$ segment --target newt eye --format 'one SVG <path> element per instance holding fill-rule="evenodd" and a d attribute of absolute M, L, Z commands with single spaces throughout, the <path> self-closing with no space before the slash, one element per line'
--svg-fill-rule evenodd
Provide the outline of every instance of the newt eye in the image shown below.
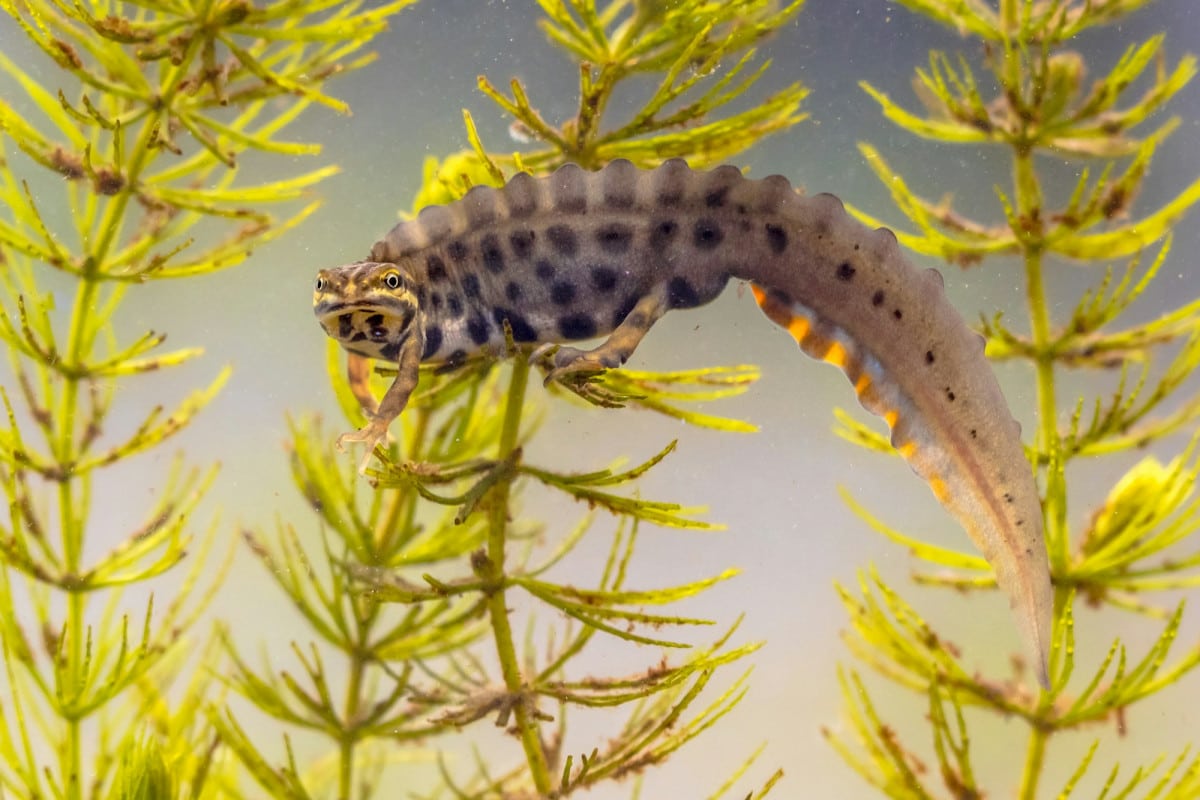
<path fill-rule="evenodd" d="M 399 288 L 401 284 L 401 279 L 399 274 L 395 272 L 389 272 L 384 277 L 384 284 L 390 289 L 394 290 Z"/>
<path fill-rule="evenodd" d="M 319 277 L 315 280 L 315 284 L 314 286 L 315 290 L 319 292 L 324 290 L 326 287 L 326 282 L 323 277 Z"/>

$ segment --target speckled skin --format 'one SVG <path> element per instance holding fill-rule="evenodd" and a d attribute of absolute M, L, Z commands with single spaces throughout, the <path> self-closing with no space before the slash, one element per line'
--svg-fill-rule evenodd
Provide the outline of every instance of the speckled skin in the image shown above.
<path fill-rule="evenodd" d="M 476 187 L 454 205 L 426 208 L 412 221 L 400 223 L 373 247 L 368 260 L 319 273 L 314 308 L 326 331 L 356 356 L 400 363 L 400 372 L 377 410 L 366 388 L 367 371 L 360 359 L 351 358 L 352 383 L 365 407 L 375 412 L 371 425 L 343 440 L 377 443 L 408 400 L 421 361 L 459 362 L 473 352 L 502 349 L 504 320 L 518 344 L 559 343 L 608 336 L 592 351 L 563 345 L 554 355 L 555 373 L 620 366 L 663 312 L 707 304 L 733 279 L 749 280 L 766 315 L 790 332 L 808 354 L 835 364 L 848 374 L 863 405 L 889 422 L 893 444 L 970 534 L 1012 599 L 1021 630 L 1043 686 L 1047 679 L 1053 600 L 1042 530 L 1040 500 L 1013 419 L 983 353 L 982 339 L 968 328 L 946 299 L 936 270 L 917 271 L 904 257 L 890 230 L 870 231 L 849 217 L 833 195 L 802 197 L 780 176 L 748 181 L 734 166 L 701 173 L 674 159 L 649 172 L 619 160 L 594 173 L 569 164 L 544 179 L 518 174 L 503 188 Z"/>

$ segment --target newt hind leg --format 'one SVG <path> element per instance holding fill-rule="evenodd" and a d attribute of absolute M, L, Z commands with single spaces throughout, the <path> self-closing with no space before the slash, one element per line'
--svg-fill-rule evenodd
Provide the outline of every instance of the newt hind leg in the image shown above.
<path fill-rule="evenodd" d="M 553 348 L 557 348 L 552 357 L 553 366 L 546 378 L 547 383 L 572 373 L 585 373 L 600 372 L 623 365 L 633 353 L 651 327 L 670 308 L 666 288 L 660 285 L 640 299 L 624 319 L 599 346 L 589 350 L 551 344 L 542 345 L 534 351 L 530 360 L 536 360 Z"/>

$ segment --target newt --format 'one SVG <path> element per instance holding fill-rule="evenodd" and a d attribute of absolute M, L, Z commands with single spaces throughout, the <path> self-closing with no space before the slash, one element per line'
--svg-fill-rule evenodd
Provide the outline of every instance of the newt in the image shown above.
<path fill-rule="evenodd" d="M 318 272 L 313 307 L 322 328 L 348 351 L 351 386 L 368 413 L 368 425 L 337 440 L 366 443 L 368 460 L 417 386 L 419 364 L 432 361 L 452 368 L 474 353 L 503 351 L 506 325 L 517 345 L 553 347 L 551 376 L 620 367 L 663 313 L 705 305 L 717 297 L 730 280 L 747 281 L 765 315 L 792 335 L 806 354 L 837 366 L 847 375 L 863 407 L 887 421 L 893 446 L 926 482 L 994 569 L 999 586 L 1007 593 L 1038 681 L 1047 687 L 1054 603 L 1038 491 L 1014 420 L 984 353 L 984 339 L 970 328 L 946 298 L 940 272 L 913 267 L 889 229 L 870 230 L 848 215 L 839 199 L 829 193 L 803 197 L 781 175 L 749 180 L 733 165 L 702 172 L 675 158 L 647 171 L 621 159 L 593 172 L 568 163 L 544 178 L 518 173 L 501 188 L 477 186 L 451 205 L 426 207 L 414 219 L 399 223 L 374 245 L 366 260 Z M 398 373 L 380 403 L 368 391 L 369 359 L 398 364 Z M 604 341 L 588 350 L 569 344 L 600 337 Z"/>

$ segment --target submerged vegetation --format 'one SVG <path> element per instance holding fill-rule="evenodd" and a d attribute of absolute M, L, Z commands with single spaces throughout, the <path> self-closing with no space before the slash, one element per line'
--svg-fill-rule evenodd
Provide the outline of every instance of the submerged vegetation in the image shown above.
<path fill-rule="evenodd" d="M 0 334 L 9 352 L 0 474 L 11 512 L 0 530 L 0 628 L 5 678 L 0 684 L 0 795 L 27 798 L 391 797 L 402 791 L 430 798 L 570 797 L 618 781 L 637 797 L 643 775 L 723 719 L 748 690 L 745 660 L 760 644 L 668 608 L 736 575 L 731 569 L 671 587 L 630 586 L 639 535 L 649 526 L 713 529 L 697 510 L 640 496 L 638 479 L 672 457 L 673 441 L 651 446 L 637 466 L 599 465 L 584 474 L 556 471 L 528 458 L 541 407 L 526 392 L 538 369 L 523 357 L 472 362 L 448 375 L 429 370 L 366 480 L 331 446 L 338 433 L 364 422 L 331 339 L 326 362 L 345 419 L 331 424 L 306 415 L 290 421 L 292 477 L 313 514 L 240 536 L 310 630 L 311 640 L 253 659 L 225 626 L 210 637 L 198 624 L 237 545 L 223 524 L 195 534 L 192 513 L 216 473 L 175 462 L 142 522 L 105 553 L 93 499 L 124 492 L 110 468 L 160 448 L 210 402 L 227 378 L 225 369 L 170 411 L 155 406 L 131 424 L 121 386 L 195 359 L 199 347 L 162 352 L 162 332 L 125 340 L 122 301 L 145 283 L 224 270 L 306 219 L 316 207 L 305 192 L 335 170 L 301 166 L 319 148 L 280 137 L 310 105 L 346 110 L 324 87 L 329 78 L 368 63 L 365 47 L 410 0 L 375 5 L 307 0 L 108 3 L 0 0 L 0 7 L 59 69 L 41 76 L 0 53 Z M 1119 454 L 1196 425 L 1200 399 L 1175 397 L 1200 363 L 1200 300 L 1141 325 L 1115 326 L 1168 259 L 1170 227 L 1200 196 L 1198 181 L 1162 209 L 1127 220 L 1154 150 L 1176 124 L 1134 132 L 1194 75 L 1191 57 L 1168 69 L 1161 37 L 1133 47 L 1086 92 L 1084 59 L 1063 46 L 1070 38 L 1146 5 L 1145 0 L 951 2 L 908 0 L 905 4 L 982 41 L 986 69 L 1001 91 L 985 97 L 967 61 L 935 53 L 916 81 L 928 114 L 918 117 L 867 85 L 890 120 L 926 139 L 1009 148 L 1015 182 L 1000 195 L 1003 224 L 983 224 L 911 192 L 871 146 L 862 148 L 917 232 L 897 232 L 907 247 L 969 266 L 1003 253 L 1023 263 L 1032 331 L 1022 335 L 998 317 L 984 321 L 991 356 L 1031 361 L 1037 373 L 1039 427 L 1029 453 L 1041 477 L 1059 613 L 1051 692 L 1037 694 L 1022 671 L 1010 677 L 972 673 L 894 589 L 872 574 L 842 595 L 853 617 L 852 653 L 895 686 L 928 697 L 929 747 L 882 720 L 859 673 L 843 673 L 851 733 L 830 738 L 850 764 L 890 797 L 980 797 L 968 734 L 976 713 L 1017 717 L 1030 731 L 1019 796 L 1038 796 L 1053 736 L 1111 718 L 1200 664 L 1200 650 L 1170 656 L 1183 608 L 1157 609 L 1153 593 L 1200 584 L 1200 556 L 1178 550 L 1199 525 L 1194 442 L 1167 465 L 1146 458 L 1131 469 L 1073 540 L 1067 527 L 1067 464 L 1080 457 Z M 541 31 L 579 65 L 578 109 L 565 122 L 546 119 L 522 82 L 478 82 L 526 145 L 518 155 L 489 147 L 465 118 L 471 149 L 427 161 L 415 208 L 456 199 L 475 183 L 498 184 L 518 169 L 542 173 L 570 160 L 594 169 L 619 156 L 647 168 L 679 155 L 698 167 L 724 161 L 801 120 L 805 88 L 796 83 L 751 105 L 744 100 L 766 68 L 754 45 L 794 20 L 803 3 L 774 0 L 539 0 Z M 550 382 L 553 401 L 637 407 L 734 434 L 753 426 L 698 410 L 696 404 L 739 394 L 759 377 L 753 366 L 655 373 L 620 370 Z M 1166 621 L 1149 651 L 1129 656 L 1118 642 L 1099 665 L 1076 662 L 1074 619 L 1077 603 L 1128 608 Z M 1129 268 L 1106 274 L 1066 320 L 1051 319 L 1044 272 L 1054 255 L 1087 262 L 1132 257 Z M 1107 778 L 1108 797 L 1200 797 L 1200 759 L 1186 750 L 1176 761 Z M 983 560 L 926 544 L 871 521 L 938 570 L 921 581 L 962 590 L 992 585 Z M 1103 163 L 1059 202 L 1045 185 L 1034 157 L 1042 150 Z M 1074 404 L 1063 398 L 1062 369 L 1121 369 L 1112 397 Z M 662 651 L 630 673 L 596 675 L 581 668 L 581 653 L 633 644 Z M 762 750 L 748 743 L 744 765 L 709 797 L 762 798 L 783 778 L 781 769 L 747 787 L 746 770 Z M 592 585 L 565 584 L 557 575 L 583 542 L 608 536 Z M 442 734 L 466 731 L 475 744 L 497 725 L 511 735 L 494 751 L 456 759 Z M 566 722 L 598 711 L 621 716 L 615 734 L 581 742 Z M 581 517 L 567 525 L 540 518 L 534 509 L 553 494 L 580 501 Z M 235 168 L 290 158 L 278 180 L 251 183 Z M 890 453 L 886 439 L 842 416 L 845 435 Z M 618 119 L 611 100 L 641 91 L 637 110 Z M 1061 795 L 1065 797 L 1099 757 L 1094 747 Z M 915 752 L 931 751 L 938 769 L 923 770 Z M 68 285 L 69 303 L 50 290 Z"/>
<path fill-rule="evenodd" d="M 44 85 L 31 70 L 0 53 L 0 328 L 10 367 L 1 393 L 6 421 L 0 429 L 0 481 L 10 510 L 0 530 L 0 626 L 5 676 L 0 693 L 0 796 L 24 798 L 158 798 L 222 796 L 223 750 L 206 716 L 220 699 L 215 648 L 202 648 L 198 666 L 188 658 L 206 637 L 197 623 L 234 551 L 222 525 L 197 534 L 191 515 L 216 472 L 174 459 L 138 525 L 135 515 L 148 487 L 124 487 L 114 475 L 129 459 L 160 450 L 206 406 L 229 377 L 226 369 L 172 408 L 135 409 L 121 387 L 193 360 L 202 352 L 197 346 L 164 352 L 161 331 L 128 337 L 124 301 L 149 283 L 225 270 L 306 219 L 316 207 L 304 191 L 335 171 L 333 167 L 297 168 L 280 180 L 250 183 L 234 169 L 245 159 L 313 155 L 319 147 L 280 138 L 286 127 L 313 103 L 344 110 L 323 88 L 327 79 L 370 60 L 359 52 L 405 2 L 378 5 L 277 2 L 140 2 L 115 16 L 112 4 L 0 0 L 10 30 L 23 32 L 58 68 Z M 169 573 L 172 591 L 161 589 L 154 579 Z M 109 519 L 93 509 L 108 500 Z"/>
<path fill-rule="evenodd" d="M 634 782 L 721 719 L 744 696 L 746 672 L 723 680 L 717 675 L 758 648 L 756 643 L 734 644 L 735 628 L 696 636 L 713 622 L 660 610 L 735 576 L 735 569 L 670 587 L 632 588 L 626 580 L 643 526 L 711 529 L 692 509 L 639 497 L 635 483 L 675 449 L 668 441 L 631 470 L 601 465 L 585 473 L 565 473 L 536 464 L 525 454 L 538 429 L 538 403 L 526 395 L 534 368 L 521 353 L 501 367 L 485 359 L 448 374 L 424 368 L 419 389 L 393 429 L 397 440 L 365 486 L 352 459 L 332 452 L 336 433 L 365 419 L 343 376 L 341 348 L 329 340 L 329 369 L 348 420 L 331 429 L 309 418 L 294 424 L 293 470 L 322 525 L 321 552 L 311 554 L 289 524 L 274 534 L 248 533 L 252 547 L 312 627 L 319 644 L 295 650 L 304 670 L 299 677 L 273 666 L 264 672 L 237 659 L 232 688 L 289 729 L 317 731 L 336 748 L 324 770 L 341 797 L 369 795 L 367 787 L 388 786 L 379 771 L 397 743 L 421 741 L 434 752 L 443 785 L 431 796 L 469 798 L 568 797 L 619 779 Z M 581 62 L 578 113 L 559 126 L 541 117 L 522 82 L 512 81 L 505 93 L 484 77 L 479 85 L 536 145 L 515 156 L 487 150 L 467 116 L 472 150 L 429 161 L 415 207 L 454 200 L 477 183 L 499 184 L 516 169 L 542 173 L 570 160 L 595 168 L 620 155 L 647 166 L 680 154 L 700 163 L 722 160 L 798 120 L 804 89 L 796 84 L 745 111 L 723 115 L 725 106 L 751 87 L 766 65 L 756 65 L 751 45 L 793 18 L 801 5 L 748 0 L 729 3 L 615 3 L 600 12 L 590 2 L 543 1 L 542 30 Z M 758 377 L 754 367 L 730 367 L 657 374 L 624 370 L 551 384 L 553 394 L 568 393 L 600 406 L 638 406 L 704 426 L 737 431 L 751 426 L 698 412 L 690 405 L 739 393 Z M 318 778 L 291 762 L 277 769 L 232 717 L 221 719 L 222 737 L 275 796 L 297 797 Z M 439 748 L 438 734 L 495 727 L 509 731 L 518 760 L 499 767 L 491 756 L 464 764 Z M 631 674 L 595 675 L 575 666 L 586 650 L 650 644 L 663 652 Z M 611 541 L 590 588 L 556 581 L 556 568 L 586 539 L 602 536 Z M 580 519 L 567 525 L 537 519 L 525 506 L 531 484 L 586 503 Z M 568 735 L 567 719 L 600 708 L 624 714 L 621 729 L 601 742 L 578 743 Z M 615 122 L 607 109 L 614 91 L 632 76 L 652 76 L 656 84 L 632 118 Z M 779 771 L 754 790 L 737 790 L 741 771 L 711 797 L 762 797 L 780 779 Z M 330 675 L 348 673 L 335 691 Z"/>
<path fill-rule="evenodd" d="M 1200 761 L 1195 742 L 1179 745 L 1179 754 L 1142 767 L 1118 766 L 1096 740 L 1062 786 L 1045 785 L 1054 740 L 1104 721 L 1124 734 L 1128 709 L 1171 687 L 1200 667 L 1200 646 L 1173 653 L 1184 610 L 1168 592 L 1200 586 L 1200 500 L 1197 496 L 1200 396 L 1185 394 L 1200 365 L 1200 299 L 1189 298 L 1152 321 L 1130 324 L 1124 317 L 1167 262 L 1182 257 L 1171 254 L 1171 227 L 1200 200 L 1200 180 L 1195 179 L 1163 207 L 1142 212 L 1134 202 L 1157 148 L 1178 127 L 1179 119 L 1151 121 L 1196 74 L 1197 60 L 1189 54 L 1169 64 L 1165 35 L 1129 45 L 1106 73 L 1088 83 L 1085 58 L 1069 48 L 1076 38 L 1152 4 L 1147 0 L 956 3 L 933 0 L 901 0 L 902 4 L 977 41 L 985 74 L 978 76 L 966 57 L 935 52 L 913 81 L 925 113 L 913 113 L 867 83 L 861 84 L 891 122 L 915 136 L 947 144 L 1002 149 L 1012 161 L 1012 186 L 997 189 L 999 222 L 971 220 L 945 199 L 929 202 L 910 189 L 874 146 L 861 145 L 862 154 L 889 189 L 913 231 L 896 230 L 906 247 L 973 269 L 1000 255 L 1015 256 L 1021 266 L 1030 330 L 1020 333 L 996 315 L 982 321 L 990 357 L 1031 363 L 1036 377 L 1037 428 L 1028 452 L 1040 479 L 1057 612 L 1050 692 L 1036 692 L 1021 664 L 1013 675 L 970 672 L 952 646 L 875 574 L 862 577 L 858 593 L 841 590 L 853 624 L 849 644 L 858 660 L 896 685 L 928 697 L 931 734 L 899 733 L 881 718 L 857 672 L 842 675 L 851 733 L 828 735 L 845 760 L 884 795 L 899 798 L 998 796 L 1011 789 L 981 785 L 972 764 L 971 726 L 984 714 L 1020 720 L 1029 735 L 1022 761 L 1015 758 L 1006 773 L 1019 776 L 1018 798 L 1098 796 L 1080 787 L 1090 771 L 1102 798 L 1200 798 Z M 1150 455 L 1134 463 L 1078 532 L 1070 529 L 1068 468 L 1083 457 L 1125 457 L 1152 443 L 1184 440 L 1166 465 Z M 919 582 L 960 591 L 994 586 L 989 566 L 977 556 L 936 547 L 896 531 L 859 508 L 871 524 L 936 570 L 918 575 Z M 1077 640 L 1104 636 L 1099 629 L 1077 624 L 1080 607 L 1129 609 L 1159 629 L 1157 640 L 1139 653 L 1115 639 L 1099 663 L 1084 663 L 1076 653 Z M 1051 315 L 1064 301 L 1049 297 L 1046 272 L 1066 259 L 1098 271 L 1096 282 L 1060 320 Z M 1068 398 L 1062 384 L 1066 370 L 1115 372 L 1111 396 Z M 1042 176 L 1051 156 L 1079 164 L 1077 183 L 1064 195 Z M 843 416 L 843 434 L 866 445 L 890 452 L 887 441 Z M 917 753 L 931 753 L 937 768 L 923 770 Z"/>

